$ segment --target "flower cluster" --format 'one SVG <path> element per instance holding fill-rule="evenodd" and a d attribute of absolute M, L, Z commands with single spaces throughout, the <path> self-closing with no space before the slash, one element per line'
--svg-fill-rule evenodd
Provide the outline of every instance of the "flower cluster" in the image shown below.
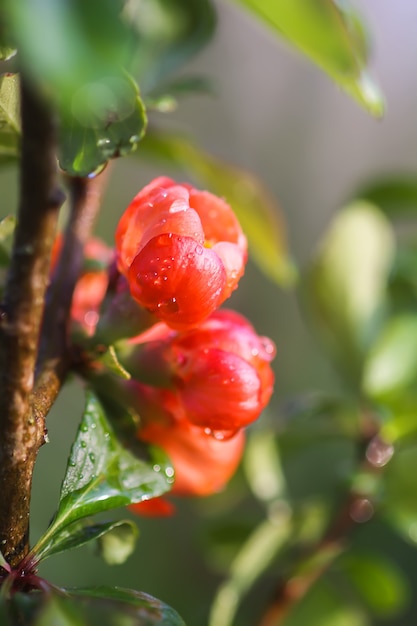
<path fill-rule="evenodd" d="M 117 344 L 120 361 L 132 376 L 125 389 L 140 418 L 138 437 L 143 441 L 159 445 L 168 453 L 174 465 L 176 476 L 173 492 L 180 495 L 208 495 L 221 489 L 235 472 L 240 460 L 244 443 L 244 428 L 258 417 L 270 399 L 274 378 L 270 364 L 276 349 L 269 339 L 258 336 L 250 323 L 236 312 L 219 308 L 237 286 L 247 259 L 247 242 L 234 213 L 225 201 L 207 192 L 198 191 L 187 184 L 178 184 L 168 178 L 161 177 L 153 181 L 136 196 L 121 218 L 117 228 L 115 254 L 111 270 L 115 298 L 127 294 L 138 309 L 147 312 L 147 328 L 138 335 L 128 337 Z M 90 335 L 99 317 L 99 303 L 109 282 L 98 269 L 94 277 L 87 272 L 81 279 L 73 301 L 73 316 Z M 157 500 L 133 506 L 139 512 L 166 512 L 166 502 Z M 104 307 L 112 306 L 107 295 Z M 100 259 L 104 251 L 97 247 L 97 253 Z"/>

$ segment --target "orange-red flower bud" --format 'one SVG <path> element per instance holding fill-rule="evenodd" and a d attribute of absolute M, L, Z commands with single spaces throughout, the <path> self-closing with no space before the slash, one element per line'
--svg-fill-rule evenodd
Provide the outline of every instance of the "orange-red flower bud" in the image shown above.
<path fill-rule="evenodd" d="M 116 233 L 116 246 L 119 271 L 127 277 L 132 295 L 140 304 L 155 314 L 173 328 L 184 329 L 198 324 L 212 313 L 233 291 L 243 273 L 247 255 L 247 241 L 233 212 L 225 201 L 208 192 L 198 191 L 186 184 L 179 185 L 168 178 L 162 177 L 154 180 L 135 197 L 120 220 Z"/>
<path fill-rule="evenodd" d="M 224 309 L 215 312 L 197 327 L 183 332 L 175 332 L 162 323 L 136 339 L 136 343 L 145 342 L 132 352 L 127 366 L 133 375 L 144 382 L 173 389 L 177 394 L 187 419 L 194 424 L 210 431 L 217 437 L 225 436 L 254 421 L 268 403 L 273 389 L 274 376 L 270 364 L 275 354 L 275 345 L 267 338 L 258 336 L 249 322 L 236 312 Z"/>
<path fill-rule="evenodd" d="M 167 390 L 154 388 L 136 383 L 129 383 L 130 391 L 135 393 L 137 407 L 143 421 L 137 437 L 146 442 L 156 444 L 163 448 L 172 461 L 175 471 L 175 481 L 171 493 L 183 496 L 188 495 L 206 496 L 221 490 L 230 479 L 236 470 L 242 456 L 244 444 L 244 434 L 241 430 L 231 439 L 220 441 L 206 434 L 204 430 L 193 425 L 185 418 L 183 410 L 175 394 Z"/>

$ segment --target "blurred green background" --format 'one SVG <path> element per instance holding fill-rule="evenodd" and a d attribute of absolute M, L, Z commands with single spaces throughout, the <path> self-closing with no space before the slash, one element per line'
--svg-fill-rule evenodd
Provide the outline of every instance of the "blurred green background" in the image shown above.
<path fill-rule="evenodd" d="M 292 253 L 299 266 L 306 263 L 333 213 L 369 178 L 395 172 L 414 174 L 417 167 L 417 78 L 415 74 L 417 6 L 412 0 L 385 1 L 369 0 L 356 3 L 368 22 L 372 41 L 372 71 L 381 84 L 387 100 L 387 111 L 383 121 L 376 121 L 342 93 L 325 75 L 273 37 L 234 6 L 226 2 L 218 3 L 219 21 L 217 35 L 209 46 L 183 73 L 207 75 L 214 87 L 214 94 L 193 96 L 182 101 L 177 112 L 168 116 L 153 114 L 150 120 L 164 127 L 186 132 L 210 153 L 255 173 L 266 183 L 285 216 Z M 240 500 L 246 484 L 242 473 L 237 476 L 227 491 L 204 501 L 179 501 L 177 515 L 169 519 L 138 519 L 141 534 L 136 552 L 124 566 L 108 567 L 88 548 L 52 558 L 42 566 L 41 573 L 59 585 L 108 584 L 135 588 L 151 593 L 175 607 L 190 626 L 205 626 L 211 600 L 223 575 L 228 553 L 213 550 L 208 538 L 223 519 L 251 523 L 262 518 L 261 507 L 253 500 Z M 229 304 L 250 317 L 259 333 L 270 336 L 277 344 L 275 395 L 263 420 L 273 424 L 284 401 L 308 390 L 334 393 L 341 387 L 337 376 L 307 328 L 294 293 L 279 290 L 250 263 L 245 276 Z M 34 540 L 43 532 L 54 511 L 69 449 L 84 405 L 76 380 L 64 390 L 48 421 L 50 443 L 41 450 L 34 478 L 32 534 Z M 140 188 L 156 175 L 166 174 L 185 179 L 177 172 L 155 167 L 134 156 L 115 162 L 96 232 L 110 243 L 120 214 Z M 379 519 L 357 527 L 351 537 L 353 553 L 373 548 L 391 558 L 407 573 L 411 587 L 417 587 L 417 552 Z M 331 576 L 314 588 L 290 622 L 291 626 L 361 626 L 361 615 L 338 615 L 332 600 Z M 314 493 L 315 483 L 334 471 L 337 458 L 342 455 L 349 471 L 349 452 L 338 449 L 338 442 L 332 441 L 323 450 L 298 460 L 291 471 L 294 488 Z M 261 607 L 272 593 L 279 567 L 248 596 L 236 622 L 237 626 L 253 625 Z M 13 166 L 1 171 L 2 217 L 15 209 L 17 174 Z M 372 624 L 411 625 L 414 608 L 410 598 L 399 615 L 391 618 L 389 612 L 372 618 Z M 322 604 L 321 621 L 309 621 L 315 601 Z"/>

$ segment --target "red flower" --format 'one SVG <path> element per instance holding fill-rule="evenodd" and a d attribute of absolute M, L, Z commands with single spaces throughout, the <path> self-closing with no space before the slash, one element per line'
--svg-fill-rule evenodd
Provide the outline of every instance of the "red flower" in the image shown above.
<path fill-rule="evenodd" d="M 116 232 L 116 245 L 119 270 L 127 277 L 132 295 L 138 302 L 172 327 L 178 329 L 188 328 L 199 323 L 207 317 L 232 293 L 243 273 L 247 255 L 247 241 L 233 212 L 225 201 L 205 191 L 198 191 L 186 184 L 179 185 L 167 177 L 162 177 L 154 180 L 137 195 L 122 216 Z"/>
<path fill-rule="evenodd" d="M 176 392 L 188 421 L 195 425 L 212 431 L 215 436 L 227 435 L 247 425 L 256 419 L 267 404 L 272 393 L 274 378 L 270 363 L 275 354 L 275 347 L 271 340 L 258 336 L 249 322 L 242 316 L 230 310 L 218 310 L 196 328 L 181 332 L 172 331 L 165 324 L 157 324 L 153 329 L 136 338 L 136 343 L 145 342 L 132 352 L 127 367 L 135 377 L 145 382 L 171 388 Z"/>
<path fill-rule="evenodd" d="M 219 491 L 226 485 L 236 470 L 242 456 L 244 444 L 244 433 L 240 430 L 231 440 L 219 441 L 205 433 L 203 429 L 196 427 L 187 420 L 177 397 L 170 391 L 130 382 L 128 387 L 135 393 L 136 404 L 142 421 L 138 436 L 141 440 L 158 445 L 169 455 L 175 470 L 175 481 L 171 493 L 183 496 L 195 495 L 206 496 Z"/>

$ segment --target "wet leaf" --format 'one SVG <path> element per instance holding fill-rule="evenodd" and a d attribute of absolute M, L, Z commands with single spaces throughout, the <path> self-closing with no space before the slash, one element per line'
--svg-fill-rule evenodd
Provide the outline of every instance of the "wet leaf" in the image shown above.
<path fill-rule="evenodd" d="M 260 269 L 270 278 L 282 286 L 291 286 L 296 278 L 296 271 L 289 254 L 286 239 L 285 225 L 279 209 L 259 180 L 251 174 L 221 161 L 206 153 L 187 139 L 179 135 L 149 131 L 140 146 L 137 155 L 165 162 L 180 168 L 196 179 L 199 184 L 214 193 L 224 197 L 230 204 L 238 217 L 249 243 L 250 253 Z"/>
<path fill-rule="evenodd" d="M 378 117 L 382 115 L 384 110 L 384 101 L 379 89 L 367 73 L 366 68 L 369 47 L 365 29 L 358 15 L 346 0 L 342 3 L 331 0 L 264 0 L 260 3 L 256 0 L 237 0 L 286 40 L 308 56 L 338 84 L 372 114 Z"/>
<path fill-rule="evenodd" d="M 53 555 L 82 546 L 89 542 L 102 539 L 106 535 L 110 535 L 115 532 L 120 531 L 119 537 L 124 536 L 127 544 L 125 553 L 127 558 L 133 550 L 138 534 L 138 530 L 135 524 L 128 520 L 118 520 L 114 521 L 93 523 L 90 519 L 83 519 L 72 523 L 51 535 L 48 542 L 41 540 L 41 549 L 35 546 L 33 550 L 36 554 L 37 560 L 44 560 Z"/>
<path fill-rule="evenodd" d="M 59 508 L 51 525 L 37 545 L 36 550 L 42 553 L 45 545 L 49 544 L 54 536 L 74 522 L 81 519 L 109 509 L 125 506 L 161 495 L 169 490 L 173 481 L 173 470 L 157 450 L 149 447 L 147 461 L 138 458 L 120 444 L 107 420 L 104 410 L 98 399 L 91 391 L 87 391 L 87 400 L 86 407 L 69 460 L 61 491 Z"/>
<path fill-rule="evenodd" d="M 113 626 L 117 625 L 130 626 L 186 626 L 174 609 L 148 594 L 128 589 L 99 587 L 92 589 L 82 589 L 56 590 L 52 588 L 48 593 L 15 594 L 10 601 L 0 603 L 0 615 L 3 608 L 6 615 L 13 615 L 11 622 L 1 621 L 2 625 L 17 624 L 24 626 Z"/>
<path fill-rule="evenodd" d="M 80 90 L 70 112 L 61 111 L 59 163 L 62 169 L 72 176 L 86 176 L 100 169 L 111 159 L 129 154 L 135 150 L 145 131 L 147 122 L 146 113 L 135 82 L 127 76 L 102 81 L 99 88 L 93 85 Z M 106 96 L 101 103 L 100 98 L 105 91 Z"/>

